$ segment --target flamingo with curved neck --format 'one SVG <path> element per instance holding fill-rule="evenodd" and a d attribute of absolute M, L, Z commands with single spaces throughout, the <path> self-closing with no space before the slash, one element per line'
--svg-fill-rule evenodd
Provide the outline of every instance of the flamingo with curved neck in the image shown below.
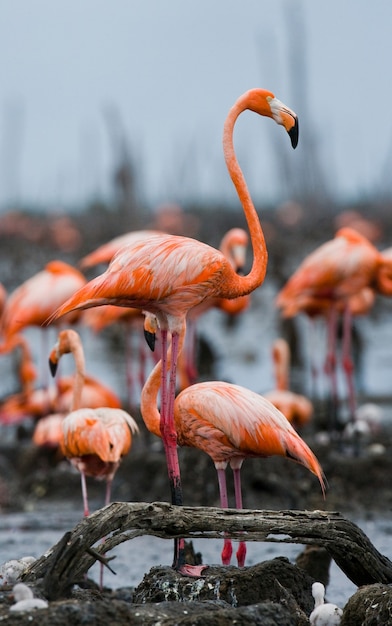
<path fill-rule="evenodd" d="M 64 456 L 77 468 L 81 475 L 82 490 L 85 516 L 89 514 L 86 481 L 86 476 L 92 476 L 100 480 L 106 480 L 106 490 L 105 505 L 110 502 L 111 485 L 122 458 L 130 450 L 133 434 L 138 432 L 138 427 L 134 419 L 126 412 L 121 409 L 110 407 L 88 408 L 81 408 L 82 395 L 85 372 L 85 359 L 82 344 L 78 333 L 70 328 L 60 332 L 57 341 L 50 354 L 49 363 L 52 374 L 56 373 L 58 362 L 63 354 L 72 353 L 74 357 L 76 366 L 71 411 L 63 420 L 63 437 L 61 445 Z"/>
<path fill-rule="evenodd" d="M 294 429 L 284 415 L 267 399 L 241 386 L 219 381 L 209 381 L 188 386 L 176 397 L 174 405 L 174 419 L 179 445 L 198 448 L 210 456 L 217 470 L 221 508 L 228 508 L 228 501 L 225 471 L 229 463 L 233 471 L 236 509 L 243 509 L 240 472 L 243 461 L 247 458 L 277 455 L 284 456 L 299 463 L 316 475 L 320 482 L 323 493 L 325 489 L 323 472 L 314 454 Z M 146 426 L 151 433 L 161 437 L 161 418 L 158 408 L 158 395 L 160 387 L 162 360 L 160 360 L 151 373 L 142 391 L 141 400 L 141 413 Z M 225 538 L 222 554 L 222 563 L 228 565 L 231 559 L 232 547 L 230 539 Z M 238 566 L 245 565 L 246 547 L 244 542 L 240 542 L 237 554 Z M 145 328 L 148 334 L 151 320 L 147 316 Z"/>
<path fill-rule="evenodd" d="M 138 308 L 156 315 L 161 330 L 162 350 L 161 411 L 161 432 L 166 454 L 172 503 L 182 505 L 182 493 L 177 450 L 177 440 L 173 416 L 177 361 L 179 349 L 179 337 L 186 325 L 187 312 L 208 298 L 237 298 L 250 293 L 262 284 L 265 277 L 267 262 L 267 251 L 261 225 L 236 156 L 233 143 L 234 126 L 240 114 L 247 110 L 272 119 L 287 130 L 295 149 L 298 139 L 298 123 L 296 114 L 277 99 L 271 92 L 261 89 L 252 89 L 243 94 L 230 109 L 224 125 L 223 148 L 226 164 L 244 211 L 250 235 L 253 252 L 253 264 L 247 276 L 239 276 L 224 255 L 213 247 L 191 238 L 165 234 L 158 234 L 126 246 L 115 255 L 106 271 L 86 284 L 61 306 L 49 321 L 56 319 L 70 311 L 108 304 Z M 181 569 L 184 564 L 184 554 L 179 549 L 174 556 L 174 567 Z M 170 365 L 167 360 L 168 332 L 171 336 L 172 356 Z"/>

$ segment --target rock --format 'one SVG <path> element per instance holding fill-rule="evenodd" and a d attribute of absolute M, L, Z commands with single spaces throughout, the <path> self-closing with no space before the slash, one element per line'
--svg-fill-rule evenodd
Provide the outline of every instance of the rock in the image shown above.
<path fill-rule="evenodd" d="M 48 609 L 40 613 L 39 619 L 34 613 L 29 614 L 29 623 L 33 626 L 77 626 L 90 623 L 96 626 L 139 624 L 145 626 L 159 624 L 166 626 L 174 624 L 201 626 L 207 623 L 212 626 L 226 626 L 235 622 L 258 626 L 309 626 L 308 617 L 313 607 L 313 599 L 311 593 L 312 578 L 304 571 L 292 564 L 284 556 L 254 566 L 242 568 L 217 566 L 207 568 L 205 576 L 196 579 L 182 576 L 170 567 L 156 567 L 144 576 L 143 580 L 133 592 L 127 588 L 115 591 L 105 590 L 101 592 L 93 587 L 84 589 L 75 586 L 70 599 L 50 602 Z M 0 593 L 0 621 L 7 613 L 7 625 L 22 624 L 19 617 L 9 613 L 9 607 L 12 602 L 12 592 L 4 587 Z"/>
<path fill-rule="evenodd" d="M 340 626 L 385 626 L 392 623 L 392 587 L 384 584 L 375 584 L 361 587 L 358 590 L 348 601 L 345 607 Z"/>

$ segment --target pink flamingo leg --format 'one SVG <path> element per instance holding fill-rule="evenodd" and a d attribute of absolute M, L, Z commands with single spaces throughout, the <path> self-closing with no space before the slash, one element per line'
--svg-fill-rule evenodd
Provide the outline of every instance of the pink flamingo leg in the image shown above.
<path fill-rule="evenodd" d="M 86 479 L 85 475 L 83 471 L 81 471 L 81 482 L 82 494 L 84 510 L 84 515 L 85 517 L 89 516 L 89 512 L 88 497 L 87 490 Z"/>
<path fill-rule="evenodd" d="M 174 375 L 174 396 L 175 392 L 176 351 L 178 353 L 178 335 L 172 335 L 172 352 L 170 372 L 170 384 L 168 390 L 167 381 L 167 330 L 161 330 L 162 349 L 161 390 L 161 418 L 160 427 L 161 435 L 165 450 L 171 494 L 171 503 L 175 505 L 183 505 L 179 464 L 177 450 L 177 437 L 174 425 L 173 413 L 174 399 L 170 400 L 170 393 L 172 385 L 172 378 Z M 178 569 L 185 565 L 184 550 L 185 544 L 184 539 L 174 539 L 174 552 L 173 567 Z"/>
<path fill-rule="evenodd" d="M 350 414 L 350 421 L 353 423 L 355 419 L 356 407 L 356 402 L 354 382 L 353 374 L 354 366 L 351 354 L 352 324 L 352 315 L 349 306 L 345 307 L 343 322 L 343 332 L 342 355 L 342 364 L 346 377 L 348 390 Z"/>
<path fill-rule="evenodd" d="M 105 502 L 105 506 L 109 504 L 111 501 L 111 491 L 113 479 L 108 479 L 106 482 Z M 100 573 L 99 584 L 101 591 L 103 588 L 104 566 L 102 562 L 100 565 Z M 101 541 L 101 543 L 105 543 L 105 537 L 103 537 Z"/>
<path fill-rule="evenodd" d="M 336 368 L 336 348 L 337 328 L 338 314 L 335 306 L 332 306 L 328 316 L 328 346 L 325 366 L 325 370 L 330 379 L 331 384 L 332 408 L 330 419 L 330 430 L 332 431 L 336 430 L 336 422 L 338 403 L 338 394 Z"/>
<path fill-rule="evenodd" d="M 220 496 L 220 503 L 222 508 L 228 508 L 228 498 L 227 493 L 226 474 L 225 469 L 221 468 L 217 468 L 218 480 Z M 230 565 L 233 550 L 231 538 L 225 537 L 224 544 L 221 555 L 222 563 L 224 565 Z"/>
<path fill-rule="evenodd" d="M 242 496 L 241 480 L 240 471 L 240 467 L 234 468 L 233 469 L 235 496 L 236 509 L 243 509 Z M 246 548 L 246 544 L 243 540 L 239 544 L 238 549 L 236 553 L 237 561 L 239 567 L 244 567 L 245 563 L 247 549 Z"/>

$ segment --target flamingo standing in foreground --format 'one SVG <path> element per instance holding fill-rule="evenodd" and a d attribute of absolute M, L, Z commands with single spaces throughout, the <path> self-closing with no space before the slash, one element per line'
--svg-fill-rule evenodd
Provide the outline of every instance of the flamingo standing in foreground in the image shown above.
<path fill-rule="evenodd" d="M 126 412 L 121 409 L 109 407 L 91 408 L 81 408 L 81 397 L 84 380 L 85 368 L 83 349 L 79 335 L 72 328 L 60 332 L 57 341 L 50 354 L 49 362 L 52 373 L 56 372 L 57 365 L 62 355 L 71 352 L 75 360 L 76 370 L 71 411 L 63 420 L 63 439 L 61 443 L 63 453 L 80 472 L 85 516 L 89 515 L 86 481 L 86 476 L 92 476 L 100 480 L 105 479 L 107 484 L 106 489 L 105 505 L 110 502 L 111 485 L 122 458 L 130 449 L 132 441 L 132 434 L 138 433 L 138 427 L 134 419 Z"/>
<path fill-rule="evenodd" d="M 323 244 L 306 257 L 279 293 L 276 302 L 286 316 L 295 314 L 307 306 L 325 308 L 328 312 L 328 333 L 330 350 L 327 365 L 328 371 L 335 370 L 335 351 L 337 316 L 343 310 L 343 340 L 342 361 L 347 381 L 351 420 L 355 417 L 356 404 L 353 380 L 353 365 L 351 357 L 351 334 L 352 314 L 350 299 L 359 294 L 366 288 L 370 288 L 384 295 L 392 296 L 392 259 L 385 258 L 363 235 L 347 226 L 338 231 L 333 239 Z"/>
<path fill-rule="evenodd" d="M 213 247 L 191 238 L 165 234 L 158 234 L 124 247 L 113 258 L 106 272 L 92 280 L 79 290 L 52 316 L 51 321 L 73 310 L 109 304 L 138 308 L 156 315 L 161 331 L 161 346 L 163 362 L 161 388 L 161 430 L 167 461 L 172 504 L 182 505 L 182 493 L 177 450 L 177 440 L 173 416 L 173 408 L 175 396 L 176 368 L 179 349 L 179 337 L 186 324 L 186 316 L 189 310 L 209 298 L 236 298 L 249 294 L 263 283 L 267 265 L 267 252 L 263 231 L 235 153 L 233 142 L 234 126 L 240 114 L 247 110 L 272 119 L 287 130 L 294 149 L 298 141 L 298 124 L 296 114 L 277 99 L 271 92 L 261 89 L 252 89 L 241 96 L 230 109 L 224 125 L 223 146 L 226 165 L 243 207 L 250 234 L 254 257 L 250 272 L 245 276 L 239 276 L 224 255 Z M 181 570 L 184 565 L 184 543 L 181 539 L 175 544 L 174 568 Z M 168 381 L 167 338 L 171 335 L 172 356 Z"/>
<path fill-rule="evenodd" d="M 214 462 L 218 477 L 221 508 L 228 508 L 228 501 L 225 470 L 229 463 L 233 471 L 236 509 L 243 509 L 240 472 L 243 461 L 251 457 L 266 457 L 274 455 L 284 456 L 304 466 L 318 477 L 324 495 L 325 483 L 322 470 L 314 454 L 280 411 L 264 397 L 243 387 L 225 382 L 215 381 L 207 381 L 189 386 L 176 397 L 174 405 L 174 419 L 179 445 L 197 448 L 207 453 Z M 157 401 L 160 384 L 162 361 L 159 361 L 148 378 L 141 395 L 141 414 L 148 430 L 157 436 L 161 436 L 161 417 L 158 410 Z M 232 553 L 231 539 L 225 538 L 222 554 L 222 563 L 226 565 L 230 564 Z M 238 567 L 245 566 L 246 546 L 244 542 L 240 542 L 237 554 Z M 146 332 L 149 332 L 148 325 L 149 321 L 146 316 Z"/>
<path fill-rule="evenodd" d="M 274 365 L 276 388 L 263 394 L 266 398 L 279 409 L 296 429 L 302 427 L 311 420 L 313 413 L 313 406 L 309 399 L 303 395 L 295 393 L 289 389 L 290 348 L 286 340 L 279 338 L 274 341 L 272 348 L 272 356 Z"/>

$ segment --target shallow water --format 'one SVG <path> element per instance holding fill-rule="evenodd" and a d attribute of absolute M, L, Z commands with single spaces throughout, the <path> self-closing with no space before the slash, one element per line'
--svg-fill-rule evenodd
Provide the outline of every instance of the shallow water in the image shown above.
<path fill-rule="evenodd" d="M 0 563 L 25 556 L 39 557 L 56 544 L 65 532 L 73 528 L 80 519 L 77 512 L 57 503 L 53 505 L 44 505 L 31 512 L 7 514 L 0 515 Z M 105 571 L 105 585 L 111 588 L 134 587 L 140 583 L 144 575 L 154 566 L 171 564 L 173 555 L 173 541 L 149 536 L 135 538 L 120 545 L 110 552 L 110 556 L 117 557 L 110 563 L 116 574 Z M 280 556 L 286 557 L 293 563 L 303 548 L 300 544 L 289 544 L 266 542 L 248 542 L 247 565 L 251 565 Z M 381 553 L 392 560 L 392 520 L 378 518 L 373 520 L 354 520 Z M 343 607 L 349 598 L 358 589 L 332 561 L 330 572 L 330 583 L 327 590 L 328 599 Z M 195 550 L 202 553 L 203 562 L 211 565 L 220 563 L 221 541 L 213 539 L 198 540 L 193 541 Z M 88 574 L 98 583 L 100 565 L 95 563 Z"/>

